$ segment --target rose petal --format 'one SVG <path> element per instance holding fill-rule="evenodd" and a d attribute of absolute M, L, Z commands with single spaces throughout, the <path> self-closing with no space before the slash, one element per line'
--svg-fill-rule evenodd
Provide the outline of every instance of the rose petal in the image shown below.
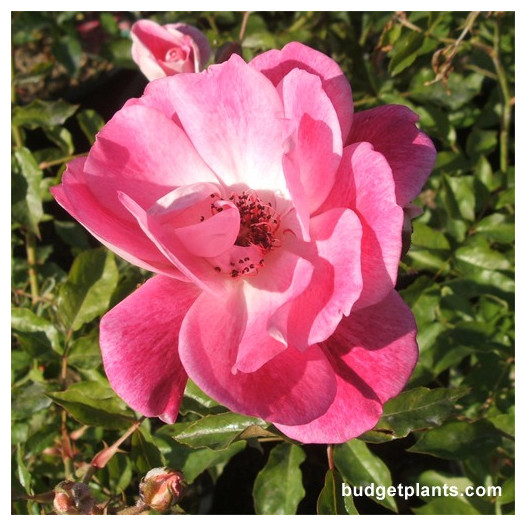
<path fill-rule="evenodd" d="M 418 348 L 416 342 L 416 326 L 411 312 L 396 292 L 392 291 L 380 304 L 351 313 L 350 317 L 344 319 L 333 336 L 324 346 L 337 375 L 337 393 L 329 410 L 321 417 L 305 425 L 297 426 L 276 425 L 279 429 L 292 438 L 306 443 L 342 443 L 358 436 L 373 427 L 381 416 L 383 404 L 389 399 L 399 394 L 409 379 L 418 358 Z"/>
<path fill-rule="evenodd" d="M 107 207 L 113 210 L 124 218 L 128 215 L 120 203 L 116 192 L 121 191 L 129 195 L 145 209 L 149 208 L 153 203 L 176 187 L 199 182 L 208 182 L 217 183 L 217 179 L 198 154 L 186 135 L 172 120 L 157 110 L 135 102 L 127 105 L 116 114 L 99 133 L 86 162 L 85 171 L 91 175 L 87 181 L 94 196 Z"/>
<path fill-rule="evenodd" d="M 290 119 L 297 124 L 297 134 L 295 148 L 290 154 L 297 167 L 299 176 L 307 204 L 308 211 L 312 214 L 321 205 L 328 195 L 334 183 L 335 175 L 342 155 L 342 143 L 341 132 L 337 116 L 333 106 L 322 87 L 322 83 L 319 77 L 302 70 L 296 69 L 286 75 L 279 84 L 277 88 L 282 97 L 286 118 Z M 290 192 L 297 207 L 298 201 L 294 192 Z"/>
<path fill-rule="evenodd" d="M 267 259 L 267 266 L 256 276 L 244 282 L 243 291 L 247 312 L 247 321 L 239 344 L 237 357 L 234 369 L 247 373 L 254 372 L 275 356 L 287 348 L 287 342 L 282 335 L 270 322 L 274 313 L 284 304 L 300 295 L 311 282 L 313 267 L 310 262 L 297 255 L 283 249 Z"/>
<path fill-rule="evenodd" d="M 304 292 L 278 310 L 273 316 L 270 322 L 270 327 L 279 332 L 288 344 L 302 350 L 329 337 L 333 333 L 343 316 L 349 314 L 354 303 L 360 295 L 362 288 L 359 247 L 362 234 L 362 229 L 358 218 L 350 209 L 333 209 L 312 219 L 311 228 L 314 240 L 312 248 L 311 262 L 315 266 L 311 282 Z M 357 249 L 344 249 L 347 247 L 356 247 Z"/>
<path fill-rule="evenodd" d="M 78 158 L 70 162 L 62 178 L 62 184 L 51 188 L 51 192 L 57 201 L 61 205 L 95 237 L 110 249 L 124 259 L 135 265 L 151 271 L 176 277 L 182 277 L 181 273 L 177 270 L 145 235 L 131 216 L 124 219 L 115 215 L 113 209 L 106 208 L 93 195 L 86 182 L 91 176 L 84 172 L 85 158 Z"/>
<path fill-rule="evenodd" d="M 187 380 L 187 375 L 180 362 L 178 351 L 178 337 L 182 321 L 186 313 L 201 292 L 195 285 L 163 277 L 158 276 L 149 280 L 136 291 L 115 307 L 102 318 L 100 326 L 100 343 L 105 370 L 113 389 L 135 410 L 147 416 L 158 416 L 166 422 L 173 423 L 177 418 L 179 406 Z"/>
<path fill-rule="evenodd" d="M 201 75 L 179 75 L 163 79 L 148 85 L 141 101 L 180 121 L 185 131 L 202 158 L 226 185 L 240 183 L 254 190 L 286 190 L 281 165 L 281 158 L 284 151 L 282 126 L 283 110 L 281 102 L 275 89 L 265 76 L 251 68 L 237 55 L 233 55 L 227 62 L 213 66 Z"/>
<path fill-rule="evenodd" d="M 322 80 L 322 86 L 330 99 L 337 113 L 344 142 L 350 130 L 353 117 L 353 106 L 352 93 L 350 85 L 338 64 L 325 54 L 297 42 L 291 42 L 281 50 L 270 50 L 255 57 L 249 64 L 254 68 L 262 72 L 277 86 L 287 73 L 296 68 L 300 69 L 319 76 Z"/>
<path fill-rule="evenodd" d="M 220 294 L 225 285 L 225 280 L 220 278 L 207 260 L 189 252 L 183 243 L 172 230 L 158 220 L 157 216 L 149 214 L 124 193 L 119 193 L 122 204 L 136 219 L 140 227 L 148 238 L 155 244 L 159 250 L 185 277 L 203 289 L 213 294 Z"/>
<path fill-rule="evenodd" d="M 355 305 L 356 309 L 371 305 L 383 299 L 395 285 L 401 253 L 402 243 L 403 209 L 396 204 L 395 187 L 391 169 L 383 155 L 373 150 L 369 143 L 357 143 L 345 148 L 340 169 L 336 177 L 336 183 L 329 197 L 320 210 L 327 210 L 337 206 L 348 206 L 356 212 L 362 224 L 361 265 L 363 281 L 362 295 Z"/>
<path fill-rule="evenodd" d="M 270 421 L 293 425 L 307 422 L 324 413 L 332 401 L 335 393 L 335 378 L 329 363 L 319 348 L 315 346 L 303 352 L 290 348 L 274 357 L 254 373 L 232 372 L 237 356 L 237 350 L 246 322 L 246 314 L 241 289 L 237 287 L 221 297 L 212 297 L 202 294 L 190 309 L 181 328 L 179 344 L 181 360 L 190 377 L 210 396 L 235 412 L 257 416 Z"/>
<path fill-rule="evenodd" d="M 396 185 L 396 194 L 397 202 L 400 206 L 404 207 L 419 194 L 432 169 L 436 159 L 436 150 L 432 142 L 427 135 L 419 131 L 415 124 L 419 117 L 407 107 L 398 105 L 387 105 L 360 112 L 355 114 L 352 129 L 347 144 L 358 142 L 369 142 L 373 145 L 375 150 L 383 154 L 391 167 Z"/>

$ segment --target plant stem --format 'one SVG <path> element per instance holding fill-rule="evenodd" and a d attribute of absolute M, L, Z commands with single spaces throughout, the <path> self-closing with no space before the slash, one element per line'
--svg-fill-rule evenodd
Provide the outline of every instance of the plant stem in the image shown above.
<path fill-rule="evenodd" d="M 243 13 L 243 17 L 241 26 L 239 34 L 239 42 L 241 43 L 244 37 L 245 32 L 246 30 L 247 22 L 251 12 L 250 11 L 246 11 L 244 12 Z"/>
<path fill-rule="evenodd" d="M 110 446 L 106 447 L 101 451 L 95 455 L 91 462 L 88 470 L 81 481 L 86 484 L 90 481 L 96 470 L 104 467 L 114 455 L 118 451 L 118 447 L 131 435 L 136 431 L 141 424 L 144 418 L 141 419 L 133 423 L 130 427 L 115 443 Z"/>
<path fill-rule="evenodd" d="M 40 169 L 43 170 L 47 168 L 59 165 L 69 161 L 73 159 L 87 155 L 87 151 L 86 153 L 81 153 L 67 156 L 57 159 L 50 161 L 40 163 L 39 166 Z"/>
<path fill-rule="evenodd" d="M 148 509 L 148 506 L 141 500 L 139 500 L 135 506 L 131 506 L 123 509 L 117 512 L 117 515 L 137 515 L 142 513 Z"/>
<path fill-rule="evenodd" d="M 61 419 L 61 447 L 63 464 L 64 464 L 65 479 L 71 479 L 73 475 L 72 455 L 71 444 L 67 430 L 66 423 L 67 418 L 67 414 L 65 410 L 62 410 Z"/>
<path fill-rule="evenodd" d="M 507 172 L 509 164 L 508 157 L 508 146 L 509 132 L 511 120 L 511 107 L 512 103 L 505 71 L 500 59 L 500 28 L 498 18 L 495 22 L 495 32 L 494 45 L 491 56 L 497 75 L 500 89 L 503 108 L 501 120 L 500 143 L 500 169 L 503 175 L 503 183 L 506 188 Z"/>
<path fill-rule="evenodd" d="M 329 470 L 334 470 L 334 461 L 333 454 L 334 446 L 333 444 L 329 444 L 328 446 L 327 444 L 327 454 Z"/>
<path fill-rule="evenodd" d="M 30 289 L 32 306 L 37 303 L 40 296 L 39 291 L 38 278 L 36 270 L 37 259 L 36 254 L 36 240 L 35 235 L 31 232 L 26 232 L 25 236 L 26 244 L 26 252 L 27 258 Z"/>

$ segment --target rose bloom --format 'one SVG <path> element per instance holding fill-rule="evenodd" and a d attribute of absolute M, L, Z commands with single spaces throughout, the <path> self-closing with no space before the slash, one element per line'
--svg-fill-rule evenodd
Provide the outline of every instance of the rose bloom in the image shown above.
<path fill-rule="evenodd" d="M 401 252 L 404 209 L 420 191 L 437 156 L 431 140 L 414 126 L 418 116 L 405 107 L 390 105 L 354 114 L 351 89 L 339 66 L 329 57 L 297 42 L 262 54 L 247 64 L 238 55 L 201 73 L 172 76 L 150 83 L 141 98 L 130 100 L 102 129 L 88 156 L 70 161 L 61 185 L 52 190 L 59 203 L 105 245 L 130 262 L 157 274 L 101 319 L 100 341 L 105 369 L 114 390 L 136 411 L 174 423 L 188 376 L 210 396 L 233 411 L 269 420 L 288 436 L 309 443 L 341 443 L 375 426 L 385 401 L 401 392 L 418 359 L 415 318 L 394 289 Z"/>
<path fill-rule="evenodd" d="M 140 20 L 131 27 L 132 48 L 131 49 L 132 57 L 148 80 L 152 80 L 180 73 L 192 73 L 200 71 L 210 58 L 210 47 L 206 36 L 196 28 L 190 25 L 182 23 L 161 25 L 149 20 Z"/>

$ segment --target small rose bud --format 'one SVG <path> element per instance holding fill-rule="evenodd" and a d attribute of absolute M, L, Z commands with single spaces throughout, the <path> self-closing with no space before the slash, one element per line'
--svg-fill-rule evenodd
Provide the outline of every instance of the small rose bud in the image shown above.
<path fill-rule="evenodd" d="M 67 480 L 58 484 L 55 488 L 55 497 L 53 502 L 54 510 L 57 514 L 74 515 L 86 515 L 98 512 L 95 500 L 92 496 L 90 488 L 85 484 Z"/>
<path fill-rule="evenodd" d="M 173 506 L 182 498 L 187 486 L 184 476 L 180 471 L 172 470 L 168 468 L 154 468 L 148 472 L 142 480 L 139 487 L 142 501 L 148 506 L 154 510 L 159 511 L 166 511 Z"/>

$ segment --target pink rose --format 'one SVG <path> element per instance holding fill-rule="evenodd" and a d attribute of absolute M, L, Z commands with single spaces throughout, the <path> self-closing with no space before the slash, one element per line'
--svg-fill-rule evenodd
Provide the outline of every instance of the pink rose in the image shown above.
<path fill-rule="evenodd" d="M 206 36 L 200 31 L 194 27 L 183 23 L 169 24 L 162 26 L 150 20 L 140 20 L 131 27 L 131 37 L 133 42 L 131 51 L 132 57 L 148 80 L 152 80 L 181 73 L 193 73 L 202 70 L 210 56 L 210 48 Z"/>
<path fill-rule="evenodd" d="M 403 209 L 419 192 L 434 163 L 436 152 L 430 139 L 415 127 L 416 115 L 403 106 L 385 106 L 353 115 L 351 87 L 337 64 L 326 55 L 296 42 L 279 51 L 269 51 L 247 64 L 237 55 L 205 72 L 171 77 L 150 84 L 141 98 L 129 101 L 104 127 L 86 159 L 73 159 L 54 195 L 58 202 L 108 247 L 127 260 L 157 274 L 101 319 L 100 341 L 106 373 L 116 392 L 136 411 L 174 423 L 188 376 L 212 397 L 235 412 L 262 417 L 296 440 L 314 443 L 341 443 L 375 426 L 385 401 L 401 392 L 417 362 L 416 328 L 412 314 L 394 289 L 402 245 Z"/>

